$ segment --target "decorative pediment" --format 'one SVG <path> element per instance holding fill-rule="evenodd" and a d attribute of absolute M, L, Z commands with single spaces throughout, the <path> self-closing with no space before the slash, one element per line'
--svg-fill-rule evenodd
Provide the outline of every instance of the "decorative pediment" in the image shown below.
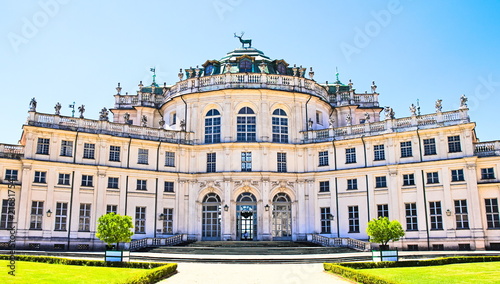
<path fill-rule="evenodd" d="M 273 62 L 277 67 L 280 63 L 282 64 L 286 67 L 290 66 L 289 65 L 285 60 L 281 59 L 282 60 L 274 60 Z"/>
<path fill-rule="evenodd" d="M 253 62 L 255 61 L 255 57 L 250 56 L 246 54 L 245 54 L 241 56 L 236 58 L 236 61 L 239 62 L 244 59 L 247 59 Z"/>
<path fill-rule="evenodd" d="M 278 181 L 273 181 L 272 184 L 272 189 L 277 188 L 281 191 L 282 191 L 289 188 L 293 189 L 294 187 L 294 182 L 290 181 L 282 180 Z"/>
<path fill-rule="evenodd" d="M 211 65 L 217 66 L 215 65 L 220 65 L 220 62 L 217 60 L 208 60 L 203 64 L 202 65 L 205 69 L 208 65 L 212 64 Z"/>

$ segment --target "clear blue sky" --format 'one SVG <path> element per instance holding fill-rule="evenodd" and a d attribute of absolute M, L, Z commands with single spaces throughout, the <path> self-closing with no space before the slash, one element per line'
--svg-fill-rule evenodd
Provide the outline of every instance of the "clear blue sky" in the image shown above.
<path fill-rule="evenodd" d="M 0 76 L 2 91 L 0 109 L 0 143 L 18 143 L 26 117 L 30 99 L 36 96 L 39 112 L 53 113 L 55 103 L 62 103 L 62 115 L 71 115 L 68 105 L 75 100 L 77 105 L 86 104 L 86 117 L 97 119 L 101 107 L 113 108 L 116 83 L 121 82 L 124 92 L 135 93 L 140 80 L 150 84 L 150 67 L 156 66 L 159 83 L 176 83 L 179 69 L 203 64 L 207 59 L 218 59 L 241 44 L 233 36 L 234 32 L 245 31 L 245 38 L 251 38 L 254 46 L 273 59 L 284 59 L 289 63 L 314 68 L 316 81 L 335 81 L 335 66 L 339 69 L 341 81 L 345 83 L 351 78 L 358 92 L 369 90 L 373 79 L 379 87 L 381 105 L 394 107 L 397 117 L 410 116 L 408 106 L 419 98 L 422 114 L 434 112 L 435 99 L 443 99 L 443 110 L 458 109 L 460 94 L 469 96 L 470 116 L 477 124 L 477 135 L 483 141 L 500 140 L 500 134 L 493 116 L 498 110 L 500 90 L 500 1 L 390 1 L 341 1 L 337 0 L 311 1 L 212 0 L 172 1 L 144 1 L 116 0 L 104 1 L 48 0 L 30 1 L 4 0 L 0 12 Z"/>

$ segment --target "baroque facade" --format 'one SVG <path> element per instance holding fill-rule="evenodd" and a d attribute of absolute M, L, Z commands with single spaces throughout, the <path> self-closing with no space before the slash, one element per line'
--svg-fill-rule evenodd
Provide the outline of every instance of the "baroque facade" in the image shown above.
<path fill-rule="evenodd" d="M 401 221 L 407 235 L 393 245 L 403 249 L 475 249 L 500 248 L 500 215 L 498 205 L 500 194 L 500 141 L 479 142 L 475 133 L 475 124 L 469 118 L 465 95 L 458 110 L 443 111 L 440 99 L 436 103 L 436 113 L 420 115 L 412 104 L 410 117 L 397 118 L 391 107 L 380 108 L 377 87 L 373 82 L 371 92 L 357 93 L 352 82 L 343 85 L 337 77 L 334 83 L 321 84 L 313 80 L 315 72 L 302 67 L 291 66 L 284 60 L 273 60 L 254 47 L 235 48 L 220 60 L 207 60 L 201 67 L 181 69 L 178 82 L 170 86 L 153 84 L 140 84 L 136 95 L 123 94 L 118 84 L 114 108 L 101 110 L 99 120 L 86 119 L 84 106 L 79 107 L 80 117 L 60 116 L 60 104 L 56 105 L 54 114 L 38 112 L 33 99 L 19 145 L 0 144 L 0 159 L 2 212 L 0 226 L 0 243 L 7 244 L 9 237 L 8 228 L 15 223 L 17 229 L 16 242 L 18 248 L 96 249 L 104 246 L 95 236 L 97 219 L 108 212 L 131 215 L 135 226 L 133 239 L 184 234 L 198 240 L 304 240 L 312 234 L 367 240 L 366 227 L 369 220 L 382 216 Z M 14 204 L 8 200 L 8 191 L 15 193 Z M 8 213 L 13 205 L 16 209 L 12 219 Z"/>

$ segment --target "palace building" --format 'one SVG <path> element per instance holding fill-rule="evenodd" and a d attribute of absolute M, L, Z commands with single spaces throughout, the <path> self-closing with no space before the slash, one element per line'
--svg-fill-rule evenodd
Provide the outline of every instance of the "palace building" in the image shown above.
<path fill-rule="evenodd" d="M 131 216 L 135 225 L 133 239 L 162 238 L 182 234 L 193 240 L 300 241 L 316 236 L 367 240 L 366 228 L 369 220 L 382 216 L 400 221 L 406 231 L 405 237 L 393 245 L 402 249 L 450 249 L 479 250 L 500 248 L 500 141 L 481 142 L 476 138 L 475 123 L 470 121 L 465 95 L 460 98 L 461 106 L 458 110 L 444 111 L 438 99 L 435 113 L 421 115 L 414 105 L 410 106 L 411 117 L 397 117 L 391 107 L 381 107 L 377 86 L 373 82 L 370 92 L 357 93 L 351 81 L 344 85 L 338 78 L 332 83 L 322 84 L 314 81 L 314 71 L 271 58 L 253 47 L 240 47 L 218 60 L 208 60 L 195 68 L 181 69 L 178 83 L 159 86 L 154 79 L 151 85 L 139 84 L 137 94 L 123 94 L 119 83 L 113 108 L 102 110 L 98 119 L 87 119 L 82 105 L 79 117 L 61 116 L 59 103 L 53 111 L 37 112 L 36 100 L 32 100 L 19 145 L 0 144 L 0 198 L 2 202 L 0 229 L 0 245 L 8 246 L 11 225 L 16 227 L 16 249 L 100 249 L 105 245 L 95 237 L 97 218 L 109 212 Z"/>

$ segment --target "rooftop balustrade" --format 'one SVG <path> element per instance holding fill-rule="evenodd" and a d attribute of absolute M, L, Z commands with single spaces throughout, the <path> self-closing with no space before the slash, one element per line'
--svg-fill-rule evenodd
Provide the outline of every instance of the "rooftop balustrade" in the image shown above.
<path fill-rule="evenodd" d="M 0 158 L 20 159 L 23 157 L 24 153 L 24 146 L 20 145 L 0 144 Z"/>

